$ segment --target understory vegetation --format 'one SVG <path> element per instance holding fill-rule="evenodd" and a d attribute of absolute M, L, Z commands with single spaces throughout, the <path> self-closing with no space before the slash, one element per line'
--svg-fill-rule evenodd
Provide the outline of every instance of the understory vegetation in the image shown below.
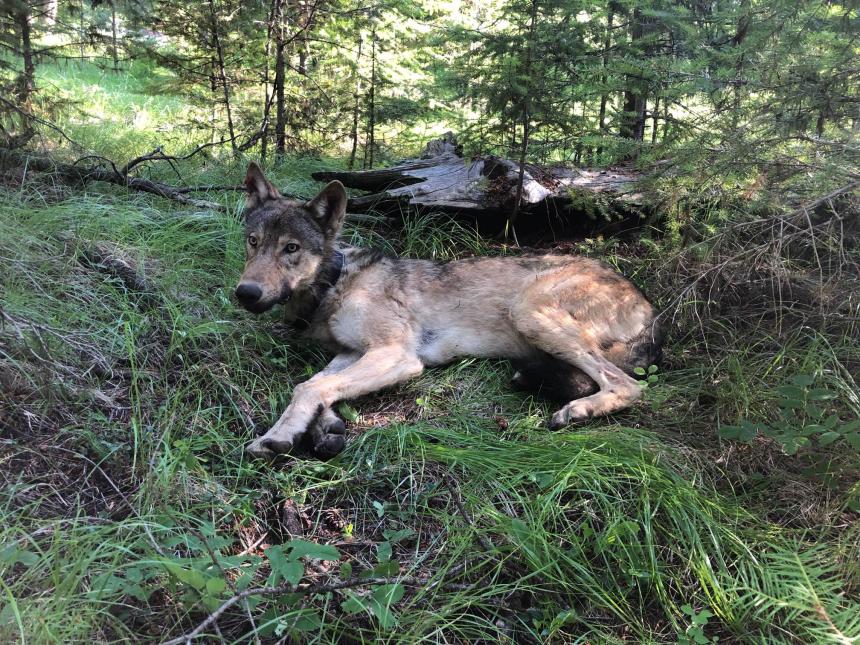
<path fill-rule="evenodd" d="M 0 642 L 459 643 L 860 643 L 860 198 L 858 194 L 855 13 L 835 3 L 752 2 L 698 3 L 597 3 L 572 10 L 561 2 L 517 2 L 413 7 L 396 1 L 372 9 L 338 2 L 253 4 L 81 3 L 22 2 L 0 17 L 0 167 Z M 388 164 L 409 155 L 451 125 L 470 152 L 600 166 L 623 161 L 647 177 L 648 216 L 601 230 L 599 197 L 582 208 L 596 217 L 575 236 L 541 231 L 511 243 L 476 231 L 469 219 L 434 210 L 349 214 L 343 241 L 405 256 L 439 260 L 550 251 L 601 257 L 637 284 L 660 311 L 667 338 L 661 363 L 639 371 L 644 399 L 619 413 L 555 432 L 546 427 L 556 405 L 511 387 L 512 366 L 505 360 L 465 359 L 375 395 L 338 405 L 349 435 L 344 452 L 324 462 L 304 448 L 270 463 L 249 458 L 244 447 L 283 412 L 295 388 L 331 358 L 322 348 L 298 338 L 276 311 L 255 317 L 237 307 L 232 294 L 244 261 L 241 182 L 249 160 L 268 157 L 266 173 L 284 194 L 312 197 L 319 188 L 312 171 Z M 114 171 L 112 182 L 29 167 L 30 156 Z M 136 178 L 196 188 L 164 197 L 131 189 Z M 32 23 L 38 66 L 16 60 Z M 276 105 L 275 46 L 279 42 L 286 105 Z M 42 4 L 53 6 L 59 36 L 39 21 Z"/>
<path fill-rule="evenodd" d="M 239 601 L 203 633 L 230 641 L 250 639 L 383 640 L 610 642 L 854 642 L 859 630 L 857 441 L 823 435 L 857 420 L 856 276 L 849 275 L 858 256 L 843 228 L 856 205 L 842 201 L 843 226 L 807 229 L 798 249 L 775 249 L 753 220 L 744 233 L 744 249 L 761 247 L 753 265 L 730 247 L 733 232 L 667 259 L 659 242 L 585 239 L 574 249 L 614 261 L 667 309 L 672 332 L 664 363 L 651 376 L 644 402 L 613 417 L 561 432 L 547 431 L 548 403 L 510 389 L 511 367 L 504 361 L 465 360 L 390 391 L 342 407 L 351 435 L 345 453 L 325 463 L 300 454 L 271 464 L 246 459 L 242 446 L 285 408 L 292 387 L 325 364 L 322 351 L 292 339 L 276 313 L 256 319 L 239 311 L 229 298 L 243 260 L 238 201 L 227 199 L 228 213 L 193 212 L 154 198 L 115 191 L 53 195 L 54 187 L 36 182 L 3 192 L 0 253 L 4 278 L 2 341 L 3 506 L 0 534 L 3 595 L 0 625 L 4 641 L 168 640 L 188 632 L 223 602 L 246 589 L 297 585 Z M 359 244 L 382 243 L 400 254 L 445 259 L 469 254 L 521 252 L 480 241 L 452 220 L 407 215 L 403 227 L 382 220 L 351 225 L 345 237 Z M 775 427 L 800 444 L 792 450 L 766 432 L 723 438 L 744 423 Z M 805 389 L 835 425 L 825 427 L 791 387 Z M 284 165 L 286 185 L 308 175 L 300 163 Z M 790 289 L 816 291 L 818 298 L 787 305 Z"/>

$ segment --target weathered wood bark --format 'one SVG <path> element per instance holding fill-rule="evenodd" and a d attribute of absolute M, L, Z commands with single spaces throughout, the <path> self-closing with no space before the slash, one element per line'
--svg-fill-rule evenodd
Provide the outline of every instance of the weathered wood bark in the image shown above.
<path fill-rule="evenodd" d="M 491 221 L 504 221 L 516 201 L 520 166 L 517 161 L 491 156 L 483 156 L 468 160 L 463 158 L 452 134 L 448 132 L 443 138 L 429 142 L 420 158 L 407 160 L 390 168 L 362 171 L 325 171 L 313 173 L 312 177 L 319 181 L 339 180 L 347 187 L 366 191 L 371 194 L 350 198 L 348 208 L 350 212 L 399 211 L 404 206 L 433 209 L 461 214 Z M 520 222 L 531 219 L 528 214 L 542 216 L 544 224 L 548 214 L 564 218 L 612 212 L 617 214 L 639 212 L 645 209 L 644 198 L 635 185 L 640 176 L 629 170 L 580 169 L 561 167 L 547 167 L 525 164 L 523 175 Z"/>

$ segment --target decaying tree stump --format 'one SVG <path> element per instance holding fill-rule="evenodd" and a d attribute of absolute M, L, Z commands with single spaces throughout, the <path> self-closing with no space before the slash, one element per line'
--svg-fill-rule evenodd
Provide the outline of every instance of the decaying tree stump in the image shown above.
<path fill-rule="evenodd" d="M 402 210 L 403 206 L 432 209 L 473 217 L 479 222 L 502 222 L 514 207 L 519 167 L 515 161 L 495 156 L 479 156 L 469 160 L 463 158 L 453 135 L 449 132 L 440 139 L 430 141 L 419 158 L 406 160 L 388 168 L 364 171 L 325 171 L 313 173 L 313 178 L 320 181 L 340 180 L 345 186 L 370 193 L 350 198 L 348 208 L 351 212 Z M 561 223 L 576 224 L 575 220 L 615 220 L 647 212 L 646 200 L 635 184 L 642 176 L 629 169 L 585 169 L 527 164 L 525 169 L 520 223 L 541 226 L 547 224 L 547 216 L 555 216 Z"/>

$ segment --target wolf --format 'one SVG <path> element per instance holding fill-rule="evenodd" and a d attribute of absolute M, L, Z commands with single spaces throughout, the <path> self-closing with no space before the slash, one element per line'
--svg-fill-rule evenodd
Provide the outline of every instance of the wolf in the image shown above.
<path fill-rule="evenodd" d="M 247 446 L 249 454 L 265 458 L 289 452 L 307 431 L 319 456 L 336 455 L 344 446 L 344 424 L 331 408 L 336 402 L 359 397 L 413 378 L 430 366 L 442 365 L 464 356 L 509 358 L 518 369 L 513 379 L 516 386 L 537 389 L 562 400 L 564 405 L 552 415 L 549 426 L 557 428 L 621 410 L 640 398 L 641 386 L 631 375 L 635 367 L 647 367 L 659 358 L 662 340 L 654 307 L 632 283 L 602 262 L 580 256 L 554 255 L 473 258 L 444 262 L 390 257 L 372 249 L 346 246 L 338 243 L 347 208 L 347 193 L 339 181 L 330 182 L 309 202 L 284 199 L 256 163 L 249 164 L 246 177 L 247 198 L 244 213 L 246 265 L 234 293 L 241 306 L 256 315 L 280 304 L 287 318 L 307 336 L 333 349 L 336 355 L 327 367 L 295 388 L 290 405 L 270 430 Z"/>

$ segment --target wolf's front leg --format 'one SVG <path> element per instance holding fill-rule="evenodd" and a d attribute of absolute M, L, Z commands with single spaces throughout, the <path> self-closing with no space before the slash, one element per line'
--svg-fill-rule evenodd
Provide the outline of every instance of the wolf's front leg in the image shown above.
<path fill-rule="evenodd" d="M 330 407 L 326 407 L 310 425 L 315 450 L 323 456 L 332 456 L 343 449 L 345 430 L 344 424 Z M 291 449 L 293 441 L 304 432 L 304 429 L 292 439 L 286 439 L 290 445 L 281 445 L 281 450 L 274 450 L 263 444 L 264 440 L 268 440 L 280 423 L 280 421 L 264 435 L 256 439 L 248 445 L 247 450 L 253 455 L 260 457 L 272 456 L 276 452 L 287 452 Z M 309 382 L 327 375 L 336 373 L 355 363 L 362 356 L 358 353 L 346 352 L 337 355 L 326 367 L 311 378 Z M 298 392 L 299 386 L 294 393 L 294 401 Z M 283 441 L 284 439 L 275 438 L 275 441 Z M 331 439 L 326 438 L 328 434 L 332 435 Z M 289 411 L 292 404 L 286 409 Z M 281 419 L 286 416 L 286 411 Z"/>
<path fill-rule="evenodd" d="M 423 370 L 423 364 L 417 356 L 400 345 L 373 348 L 351 365 L 335 372 L 323 372 L 296 387 L 292 402 L 274 427 L 264 435 L 250 444 L 247 450 L 256 456 L 265 457 L 289 451 L 315 418 L 337 401 L 361 396 L 400 382 L 417 375 Z"/>

